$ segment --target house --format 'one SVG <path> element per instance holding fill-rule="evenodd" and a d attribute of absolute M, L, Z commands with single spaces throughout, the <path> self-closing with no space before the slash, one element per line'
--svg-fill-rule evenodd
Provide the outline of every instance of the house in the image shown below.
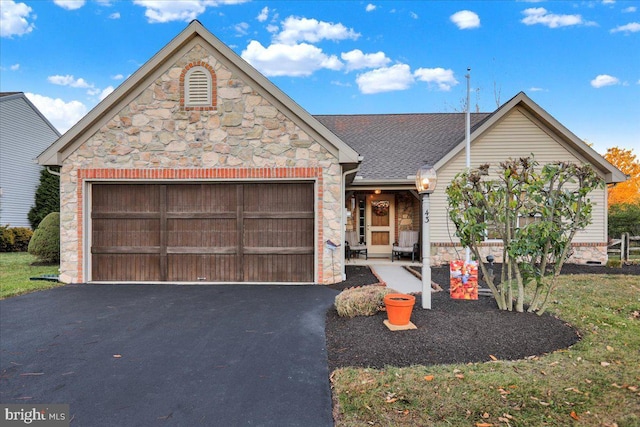
<path fill-rule="evenodd" d="M 333 243 L 344 242 L 345 224 L 352 229 L 370 218 L 371 200 L 388 200 L 391 220 L 385 230 L 387 239 L 368 240 L 373 255 L 391 255 L 385 246 L 403 228 L 419 228 L 419 216 L 412 176 L 424 160 L 434 162 L 444 182 L 460 169 L 462 115 L 312 116 L 197 22 L 192 23 L 40 156 L 40 165 L 61 165 L 61 279 L 66 282 L 173 282 L 200 283 L 223 282 L 314 283 L 327 284 L 341 281 L 344 273 L 344 244 L 336 251 Z M 495 146 L 515 129 L 525 147 L 554 147 L 550 157 L 556 159 L 559 152 L 592 162 L 610 183 L 621 179 L 621 174 L 521 93 L 494 114 L 474 116 L 474 150 L 487 152 L 473 162 L 505 153 Z M 434 194 L 442 218 L 432 220 L 432 231 L 438 229 L 438 260 L 455 249 L 446 233 L 443 185 Z M 601 211 L 598 224 L 582 239 L 597 252 L 606 241 L 605 191 L 597 196 Z M 533 133 L 534 142 L 527 142 L 522 130 Z"/>
<path fill-rule="evenodd" d="M 22 92 L 1 92 L 0 97 L 0 225 L 9 225 L 13 227 L 30 227 L 28 212 L 34 204 L 35 193 L 38 186 L 41 167 L 35 161 L 36 157 L 56 140 L 61 135 Z"/>

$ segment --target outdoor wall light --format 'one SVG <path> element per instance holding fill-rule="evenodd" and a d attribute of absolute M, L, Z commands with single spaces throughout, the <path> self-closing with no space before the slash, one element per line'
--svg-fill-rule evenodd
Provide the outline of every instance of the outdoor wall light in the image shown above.
<path fill-rule="evenodd" d="M 423 165 L 418 171 L 416 175 L 416 186 L 417 190 L 420 194 L 427 193 L 431 193 L 435 190 L 437 182 L 437 177 L 435 169 L 429 165 Z"/>

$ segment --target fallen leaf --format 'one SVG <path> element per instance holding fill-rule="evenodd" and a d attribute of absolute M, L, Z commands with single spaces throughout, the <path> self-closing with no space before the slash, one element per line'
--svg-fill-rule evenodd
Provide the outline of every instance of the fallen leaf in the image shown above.
<path fill-rule="evenodd" d="M 514 420 L 514 417 L 511 415 L 507 413 L 503 413 L 502 416 L 508 419 L 513 420 Z"/>
<path fill-rule="evenodd" d="M 545 406 L 546 407 L 551 405 L 550 403 L 542 401 L 538 402 L 543 406 Z"/>
<path fill-rule="evenodd" d="M 591 384 L 592 382 L 593 381 L 589 379 L 585 379 L 585 381 L 587 384 Z"/>
<path fill-rule="evenodd" d="M 122 358 L 122 355 L 118 354 L 113 355 L 114 358 Z"/>
<path fill-rule="evenodd" d="M 459 379 L 464 379 L 464 375 L 462 374 L 456 374 L 455 377 Z"/>
<path fill-rule="evenodd" d="M 608 362 L 603 362 L 605 361 L 601 362 L 600 361 L 600 365 L 604 367 L 608 366 L 611 364 Z"/>
<path fill-rule="evenodd" d="M 638 387 L 634 386 L 629 386 L 627 387 L 630 391 L 635 392 L 638 390 Z"/>
<path fill-rule="evenodd" d="M 493 424 L 487 423 L 476 423 L 475 426 L 478 427 L 493 427 Z"/>
<path fill-rule="evenodd" d="M 624 388 L 616 383 L 612 383 L 611 386 L 619 389 Z"/>
<path fill-rule="evenodd" d="M 490 360 L 496 361 L 499 359 L 493 355 L 490 354 L 489 357 L 492 359 Z"/>
<path fill-rule="evenodd" d="M 571 411 L 570 416 L 575 420 L 580 420 L 580 418 L 576 413 L 575 411 Z"/>
<path fill-rule="evenodd" d="M 606 348 L 607 350 L 611 352 L 615 350 L 614 349 L 612 346 L 607 345 Z"/>
<path fill-rule="evenodd" d="M 425 381 L 433 381 L 434 377 L 433 375 L 426 375 L 424 378 Z"/>
<path fill-rule="evenodd" d="M 486 419 L 490 417 L 490 414 L 487 412 L 485 412 L 480 416 L 484 419 Z"/>
<path fill-rule="evenodd" d="M 384 402 L 389 403 L 393 403 L 397 401 L 399 399 L 395 398 L 392 398 L 388 399 Z"/>

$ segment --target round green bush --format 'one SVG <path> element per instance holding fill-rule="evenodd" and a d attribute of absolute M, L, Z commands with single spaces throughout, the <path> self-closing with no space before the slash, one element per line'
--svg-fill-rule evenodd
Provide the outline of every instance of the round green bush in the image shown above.
<path fill-rule="evenodd" d="M 60 258 L 60 216 L 59 212 L 52 212 L 45 217 L 39 225 L 29 243 L 28 252 L 37 257 L 44 262 L 59 262 Z"/>

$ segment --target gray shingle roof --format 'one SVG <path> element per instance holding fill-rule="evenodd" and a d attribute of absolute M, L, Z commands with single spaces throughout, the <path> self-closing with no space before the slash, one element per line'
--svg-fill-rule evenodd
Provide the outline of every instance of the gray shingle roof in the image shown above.
<path fill-rule="evenodd" d="M 435 113 L 433 114 L 391 114 L 369 115 L 319 115 L 314 117 L 343 141 L 364 157 L 358 174 L 365 180 L 404 180 L 409 176 L 413 176 L 423 164 L 435 164 L 464 139 L 465 131 L 465 113 Z M 490 113 L 475 113 L 471 115 L 471 132 L 490 116 Z"/>

